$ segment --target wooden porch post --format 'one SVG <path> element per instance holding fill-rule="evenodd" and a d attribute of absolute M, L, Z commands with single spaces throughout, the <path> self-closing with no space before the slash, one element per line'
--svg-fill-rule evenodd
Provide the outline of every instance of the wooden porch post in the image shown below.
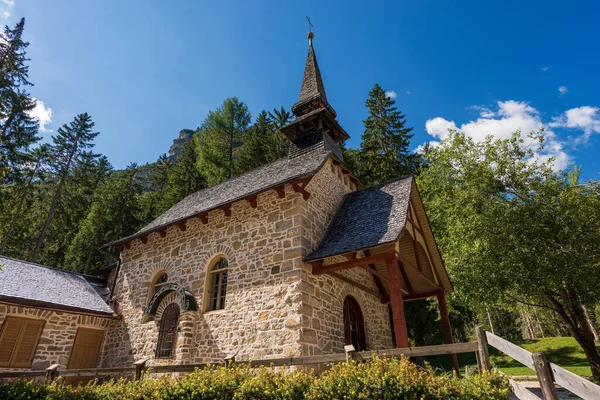
<path fill-rule="evenodd" d="M 445 297 L 445 294 L 442 290 L 435 295 L 437 296 L 443 331 L 446 345 L 453 343 L 453 340 L 451 328 Z M 458 374 L 459 370 L 459 367 L 456 353 L 449 355 L 453 370 L 455 370 Z"/>
<path fill-rule="evenodd" d="M 408 337 L 404 311 L 403 300 L 401 291 L 400 280 L 396 257 L 388 257 L 386 261 L 390 294 L 390 300 L 392 311 L 393 328 L 394 330 L 396 341 L 397 348 L 408 348 Z"/>

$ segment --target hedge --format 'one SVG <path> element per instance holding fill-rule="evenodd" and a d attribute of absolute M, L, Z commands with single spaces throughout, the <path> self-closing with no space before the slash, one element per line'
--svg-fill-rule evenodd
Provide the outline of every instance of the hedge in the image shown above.
<path fill-rule="evenodd" d="M 461 378 L 453 374 L 441 373 L 429 367 L 421 368 L 406 359 L 375 358 L 370 361 L 362 363 L 351 362 L 338 364 L 317 377 L 305 372 L 274 372 L 267 368 L 251 369 L 245 365 L 232 365 L 228 367 L 210 367 L 195 371 L 182 377 L 169 377 L 151 378 L 146 375 L 139 381 L 120 380 L 113 382 L 75 386 L 63 385 L 59 380 L 46 385 L 24 380 L 0 383 L 0 399 L 23 400 L 109 400 L 117 399 L 130 400 L 160 399 L 211 400 L 292 400 L 299 399 L 318 400 L 351 399 L 413 399 L 417 400 L 450 399 L 507 399 L 509 391 L 508 380 L 494 371 Z"/>

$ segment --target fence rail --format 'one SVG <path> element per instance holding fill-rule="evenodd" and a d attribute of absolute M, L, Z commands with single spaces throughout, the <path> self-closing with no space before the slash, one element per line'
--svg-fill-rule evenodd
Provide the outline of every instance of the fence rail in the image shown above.
<path fill-rule="evenodd" d="M 60 377 L 77 377 L 94 378 L 116 375 L 120 377 L 128 376 L 138 380 L 144 371 L 161 374 L 168 373 L 185 373 L 212 365 L 221 365 L 231 363 L 243 363 L 253 367 L 265 366 L 270 367 L 301 366 L 317 365 L 317 374 L 321 364 L 328 364 L 345 362 L 351 359 L 361 361 L 370 359 L 376 356 L 398 357 L 402 355 L 410 357 L 420 357 L 438 355 L 449 355 L 475 352 L 479 370 L 491 370 L 491 365 L 488 350 L 488 345 L 493 347 L 535 371 L 545 399 L 558 400 L 555 383 L 585 399 L 600 399 L 600 386 L 595 384 L 548 361 L 543 353 L 532 353 L 479 327 L 476 332 L 477 342 L 460 343 L 408 348 L 399 348 L 371 351 L 356 352 L 353 346 L 346 346 L 345 353 L 340 353 L 314 356 L 252 360 L 237 360 L 233 357 L 228 357 L 220 362 L 193 364 L 146 366 L 146 360 L 137 361 L 130 367 L 58 370 L 59 364 L 54 364 L 45 370 L 37 371 L 22 371 L 0 372 L 0 378 L 26 378 L 45 377 L 47 381 Z M 520 399 L 540 399 L 521 384 L 511 379 L 509 379 L 514 392 Z"/>
<path fill-rule="evenodd" d="M 555 383 L 584 399 L 600 399 L 600 387 L 586 379 L 575 374 L 547 360 L 546 355 L 542 352 L 532 353 L 479 327 L 477 333 L 481 354 L 481 347 L 489 345 L 506 354 L 526 366 L 535 371 L 545 400 L 558 400 L 558 396 Z M 510 380 L 513 391 L 516 395 L 523 394 L 519 398 L 526 399 L 541 399 L 528 390 L 522 385 L 514 380 Z M 485 354 L 486 360 L 489 366 L 489 355 Z M 480 353 L 479 357 L 483 357 Z"/>

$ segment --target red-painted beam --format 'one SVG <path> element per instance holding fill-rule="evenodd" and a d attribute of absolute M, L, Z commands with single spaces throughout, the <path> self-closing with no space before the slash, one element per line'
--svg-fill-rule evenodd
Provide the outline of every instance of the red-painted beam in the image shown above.
<path fill-rule="evenodd" d="M 390 294 L 390 301 L 392 309 L 392 318 L 394 327 L 394 331 L 396 339 L 396 344 L 398 348 L 404 348 L 408 347 L 408 335 L 404 311 L 404 307 L 400 281 L 400 275 L 398 270 L 397 259 L 394 257 L 388 257 L 386 260 L 386 264 L 388 272 L 388 278 Z"/>
<path fill-rule="evenodd" d="M 357 267 L 383 261 L 390 255 L 386 253 L 382 253 L 384 254 L 379 254 L 348 261 L 332 264 L 326 265 L 322 265 L 322 260 L 320 265 L 316 265 L 313 262 L 313 274 L 317 275 Z"/>

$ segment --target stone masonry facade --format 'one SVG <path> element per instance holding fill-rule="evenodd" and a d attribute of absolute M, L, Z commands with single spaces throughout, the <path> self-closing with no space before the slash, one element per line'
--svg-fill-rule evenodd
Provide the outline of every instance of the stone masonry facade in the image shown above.
<path fill-rule="evenodd" d="M 90 328 L 104 330 L 106 333 L 121 322 L 113 318 L 109 318 L 58 311 L 5 304 L 0 304 L 0 326 L 6 318 L 11 316 L 41 320 L 45 321 L 41 335 L 39 339 L 31 367 L 22 369 L 14 368 L 0 368 L 1 371 L 18 370 L 37 370 L 44 369 L 53 364 L 60 364 L 60 369 L 66 369 L 74 342 L 76 334 L 78 328 Z"/>
<path fill-rule="evenodd" d="M 334 277 L 312 275 L 310 266 L 302 261 L 318 245 L 346 193 L 356 190 L 355 186 L 330 159 L 312 179 L 306 188 L 311 197 L 306 201 L 287 184 L 285 188 L 285 198 L 280 198 L 274 190 L 259 194 L 255 209 L 246 200 L 232 203 L 230 217 L 221 210 L 211 211 L 206 225 L 198 217 L 187 220 L 185 231 L 177 226 L 168 227 L 165 238 L 158 233 L 150 233 L 145 244 L 136 239 L 121 253 L 122 263 L 115 290 L 122 312 L 122 321 L 108 332 L 103 349 L 101 367 L 128 366 L 139 359 L 147 359 L 150 365 L 168 363 L 187 364 L 221 360 L 226 356 L 235 354 L 238 360 L 316 355 L 344 351 L 343 303 L 346 296 L 351 295 L 358 301 L 364 317 L 368 349 L 392 348 L 391 330 L 387 308 L 378 298 Z M 174 359 L 158 359 L 154 357 L 161 313 L 168 304 L 181 301 L 175 293 L 163 298 L 154 318 L 144 317 L 143 311 L 148 302 L 151 283 L 159 272 L 167 272 L 169 282 L 178 283 L 195 296 L 199 311 L 186 311 L 181 315 Z M 206 278 L 208 268 L 220 257 L 225 257 L 229 262 L 226 307 L 222 310 L 205 312 Z M 350 270 L 342 273 L 375 291 L 376 287 L 370 274 L 362 270 Z"/>

